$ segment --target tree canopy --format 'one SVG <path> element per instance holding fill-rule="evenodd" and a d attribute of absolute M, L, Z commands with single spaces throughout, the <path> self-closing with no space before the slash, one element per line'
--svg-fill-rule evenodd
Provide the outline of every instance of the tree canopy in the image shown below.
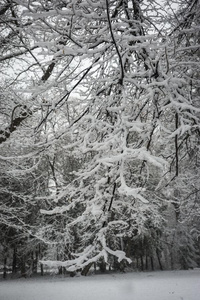
<path fill-rule="evenodd" d="M 40 260 L 40 263 L 73 272 L 80 270 L 86 275 L 93 264 L 97 264 L 102 271 L 108 267 L 123 270 L 129 264 L 138 269 L 159 268 L 187 268 L 199 265 L 199 142 L 200 94 L 199 61 L 200 57 L 199 38 L 200 0 L 175 1 L 113 0 L 59 0 L 47 1 L 3 0 L 0 6 L 0 67 L 1 71 L 0 116 L 0 162 L 1 166 L 0 203 L 0 230 L 2 234 L 0 245 L 6 252 L 0 257 L 6 266 L 8 260 L 12 261 L 13 273 L 20 266 L 22 274 L 31 273 Z"/>

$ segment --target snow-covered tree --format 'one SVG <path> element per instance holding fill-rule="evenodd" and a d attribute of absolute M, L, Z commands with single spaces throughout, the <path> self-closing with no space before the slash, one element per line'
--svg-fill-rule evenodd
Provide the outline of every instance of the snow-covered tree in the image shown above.
<path fill-rule="evenodd" d="M 193 190 L 191 182 L 184 187 L 186 165 L 190 162 L 191 169 L 186 177 L 194 174 L 198 164 L 192 163 L 191 158 L 197 157 L 199 136 L 199 81 L 197 68 L 199 67 L 199 1 L 180 2 L 180 9 L 174 2 L 158 3 L 154 1 L 124 0 L 46 1 L 18 1 L 5 2 L 0 11 L 2 23 L 5 27 L 4 40 L 11 31 L 20 42 L 20 53 L 16 48 L 15 42 L 7 45 L 4 41 L 4 52 L 0 61 L 3 69 L 13 63 L 11 72 L 4 79 L 4 94 L 11 94 L 11 102 L 4 101 L 2 119 L 7 121 L 0 131 L 0 141 L 3 148 L 10 144 L 14 137 L 20 136 L 20 140 L 24 138 L 23 132 L 29 132 L 28 148 L 23 144 L 22 153 L 30 153 L 28 158 L 37 161 L 37 174 L 44 173 L 44 190 L 38 188 L 35 197 L 47 204 L 40 207 L 42 223 L 35 236 L 50 245 L 43 263 L 65 268 L 71 272 L 81 269 L 85 275 L 92 264 L 97 263 L 104 269 L 106 263 L 111 268 L 123 268 L 127 262 L 134 262 L 143 269 L 144 262 L 154 268 L 155 259 L 159 267 L 163 268 L 164 239 L 168 243 L 168 234 L 174 238 L 174 230 L 170 231 L 168 213 L 171 208 L 175 214 L 177 228 L 176 235 L 180 236 L 180 230 L 185 231 L 187 223 L 181 223 L 185 218 L 185 213 L 180 216 L 180 209 L 190 212 L 190 204 L 184 201 L 187 188 L 192 198 L 194 189 L 198 199 L 197 180 Z M 189 228 L 187 232 L 189 245 L 193 239 Z M 192 200 L 195 205 L 199 205 L 198 200 Z M 12 90 L 7 89 L 9 81 Z"/>

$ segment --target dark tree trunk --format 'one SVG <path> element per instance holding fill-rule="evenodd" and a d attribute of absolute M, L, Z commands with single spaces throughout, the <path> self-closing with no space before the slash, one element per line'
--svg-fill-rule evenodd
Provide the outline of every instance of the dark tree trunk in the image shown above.
<path fill-rule="evenodd" d="M 146 257 L 145 266 L 146 270 L 148 270 L 148 255 L 146 253 Z"/>
<path fill-rule="evenodd" d="M 154 266 L 153 257 L 151 255 L 150 259 L 151 263 L 151 268 L 153 272 L 154 270 Z"/>
<path fill-rule="evenodd" d="M 13 254 L 12 269 L 12 274 L 16 274 L 17 270 L 17 249 L 15 246 L 13 250 Z"/>
<path fill-rule="evenodd" d="M 35 257 L 33 265 L 33 273 L 36 274 L 37 274 L 38 262 L 38 252 L 36 249 L 35 256 Z"/>
<path fill-rule="evenodd" d="M 140 256 L 141 266 L 141 270 L 144 271 L 144 267 L 143 256 Z"/>
<path fill-rule="evenodd" d="M 86 276 L 87 276 L 88 273 L 90 269 L 93 264 L 94 263 L 91 263 L 89 264 L 82 270 L 81 275 Z"/>
<path fill-rule="evenodd" d="M 139 260 L 137 256 L 136 261 L 136 267 L 138 271 L 139 269 Z"/>
<path fill-rule="evenodd" d="M 3 278 L 6 279 L 7 275 L 7 255 L 4 259 L 4 263 L 3 272 Z"/>
<path fill-rule="evenodd" d="M 163 268 L 160 257 L 159 251 L 157 248 L 156 251 L 157 256 L 160 269 L 161 270 L 163 270 Z"/>
<path fill-rule="evenodd" d="M 40 268 L 41 276 L 45 275 L 44 274 L 44 271 L 43 264 L 40 264 Z"/>
<path fill-rule="evenodd" d="M 25 259 L 23 256 L 21 259 L 20 265 L 21 275 L 22 277 L 26 277 L 26 270 L 25 263 Z"/>
<path fill-rule="evenodd" d="M 37 255 L 37 263 L 41 257 L 41 252 L 42 252 L 40 243 L 39 245 Z M 43 264 L 40 263 L 40 272 L 41 276 L 44 276 L 44 269 Z"/>
<path fill-rule="evenodd" d="M 106 264 L 104 260 L 101 260 L 99 263 L 99 268 L 102 273 L 105 273 L 106 271 Z M 115 262 L 114 268 L 116 268 L 117 270 L 118 267 L 116 263 Z"/>

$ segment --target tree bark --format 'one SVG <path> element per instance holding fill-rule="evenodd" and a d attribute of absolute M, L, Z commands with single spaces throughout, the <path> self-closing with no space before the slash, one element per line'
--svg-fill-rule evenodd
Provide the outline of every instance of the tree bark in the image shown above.
<path fill-rule="evenodd" d="M 82 270 L 81 275 L 86 276 L 87 276 L 88 273 L 90 269 L 93 264 L 93 262 L 89 264 Z"/>
<path fill-rule="evenodd" d="M 160 250 L 156 249 L 156 254 L 158 259 L 160 270 L 163 270 L 163 268 L 160 257 L 159 251 Z"/>
<path fill-rule="evenodd" d="M 13 250 L 13 254 L 12 269 L 12 274 L 16 274 L 17 270 L 17 250 L 15 246 Z"/>
<path fill-rule="evenodd" d="M 4 259 L 4 263 L 3 272 L 3 278 L 6 279 L 7 275 L 7 255 Z"/>

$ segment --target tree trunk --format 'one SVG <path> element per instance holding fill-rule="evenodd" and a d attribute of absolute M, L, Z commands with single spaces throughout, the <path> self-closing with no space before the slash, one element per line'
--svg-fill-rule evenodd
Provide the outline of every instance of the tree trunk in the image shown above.
<path fill-rule="evenodd" d="M 63 271 L 62 267 L 58 267 L 58 274 L 61 275 L 63 274 Z"/>
<path fill-rule="evenodd" d="M 164 270 L 163 269 L 160 257 L 159 251 L 160 250 L 156 249 L 156 252 L 159 264 L 160 270 Z"/>
<path fill-rule="evenodd" d="M 40 264 L 40 268 L 41 276 L 44 276 L 44 271 L 43 264 Z"/>
<path fill-rule="evenodd" d="M 81 275 L 86 276 L 87 276 L 88 273 L 90 269 L 93 264 L 93 262 L 89 264 L 82 270 Z"/>
<path fill-rule="evenodd" d="M 7 275 L 7 255 L 4 259 L 4 263 L 3 272 L 3 278 L 6 279 Z"/>
<path fill-rule="evenodd" d="M 153 272 L 154 270 L 154 266 L 153 257 L 151 255 L 150 259 L 151 263 L 151 268 Z"/>
<path fill-rule="evenodd" d="M 33 273 L 36 274 L 37 274 L 38 262 L 38 250 L 36 250 L 35 254 L 35 258 L 33 268 Z"/>
<path fill-rule="evenodd" d="M 17 270 L 17 249 L 15 246 L 13 250 L 13 254 L 12 269 L 12 274 L 16 274 Z"/>
<path fill-rule="evenodd" d="M 20 264 L 21 274 L 22 277 L 26 277 L 26 271 L 25 262 L 25 258 L 23 257 L 22 256 Z"/>
<path fill-rule="evenodd" d="M 146 253 L 146 257 L 145 266 L 146 270 L 148 270 L 148 255 Z"/>
<path fill-rule="evenodd" d="M 141 270 L 144 271 L 144 267 L 143 256 L 140 256 L 141 266 Z"/>

